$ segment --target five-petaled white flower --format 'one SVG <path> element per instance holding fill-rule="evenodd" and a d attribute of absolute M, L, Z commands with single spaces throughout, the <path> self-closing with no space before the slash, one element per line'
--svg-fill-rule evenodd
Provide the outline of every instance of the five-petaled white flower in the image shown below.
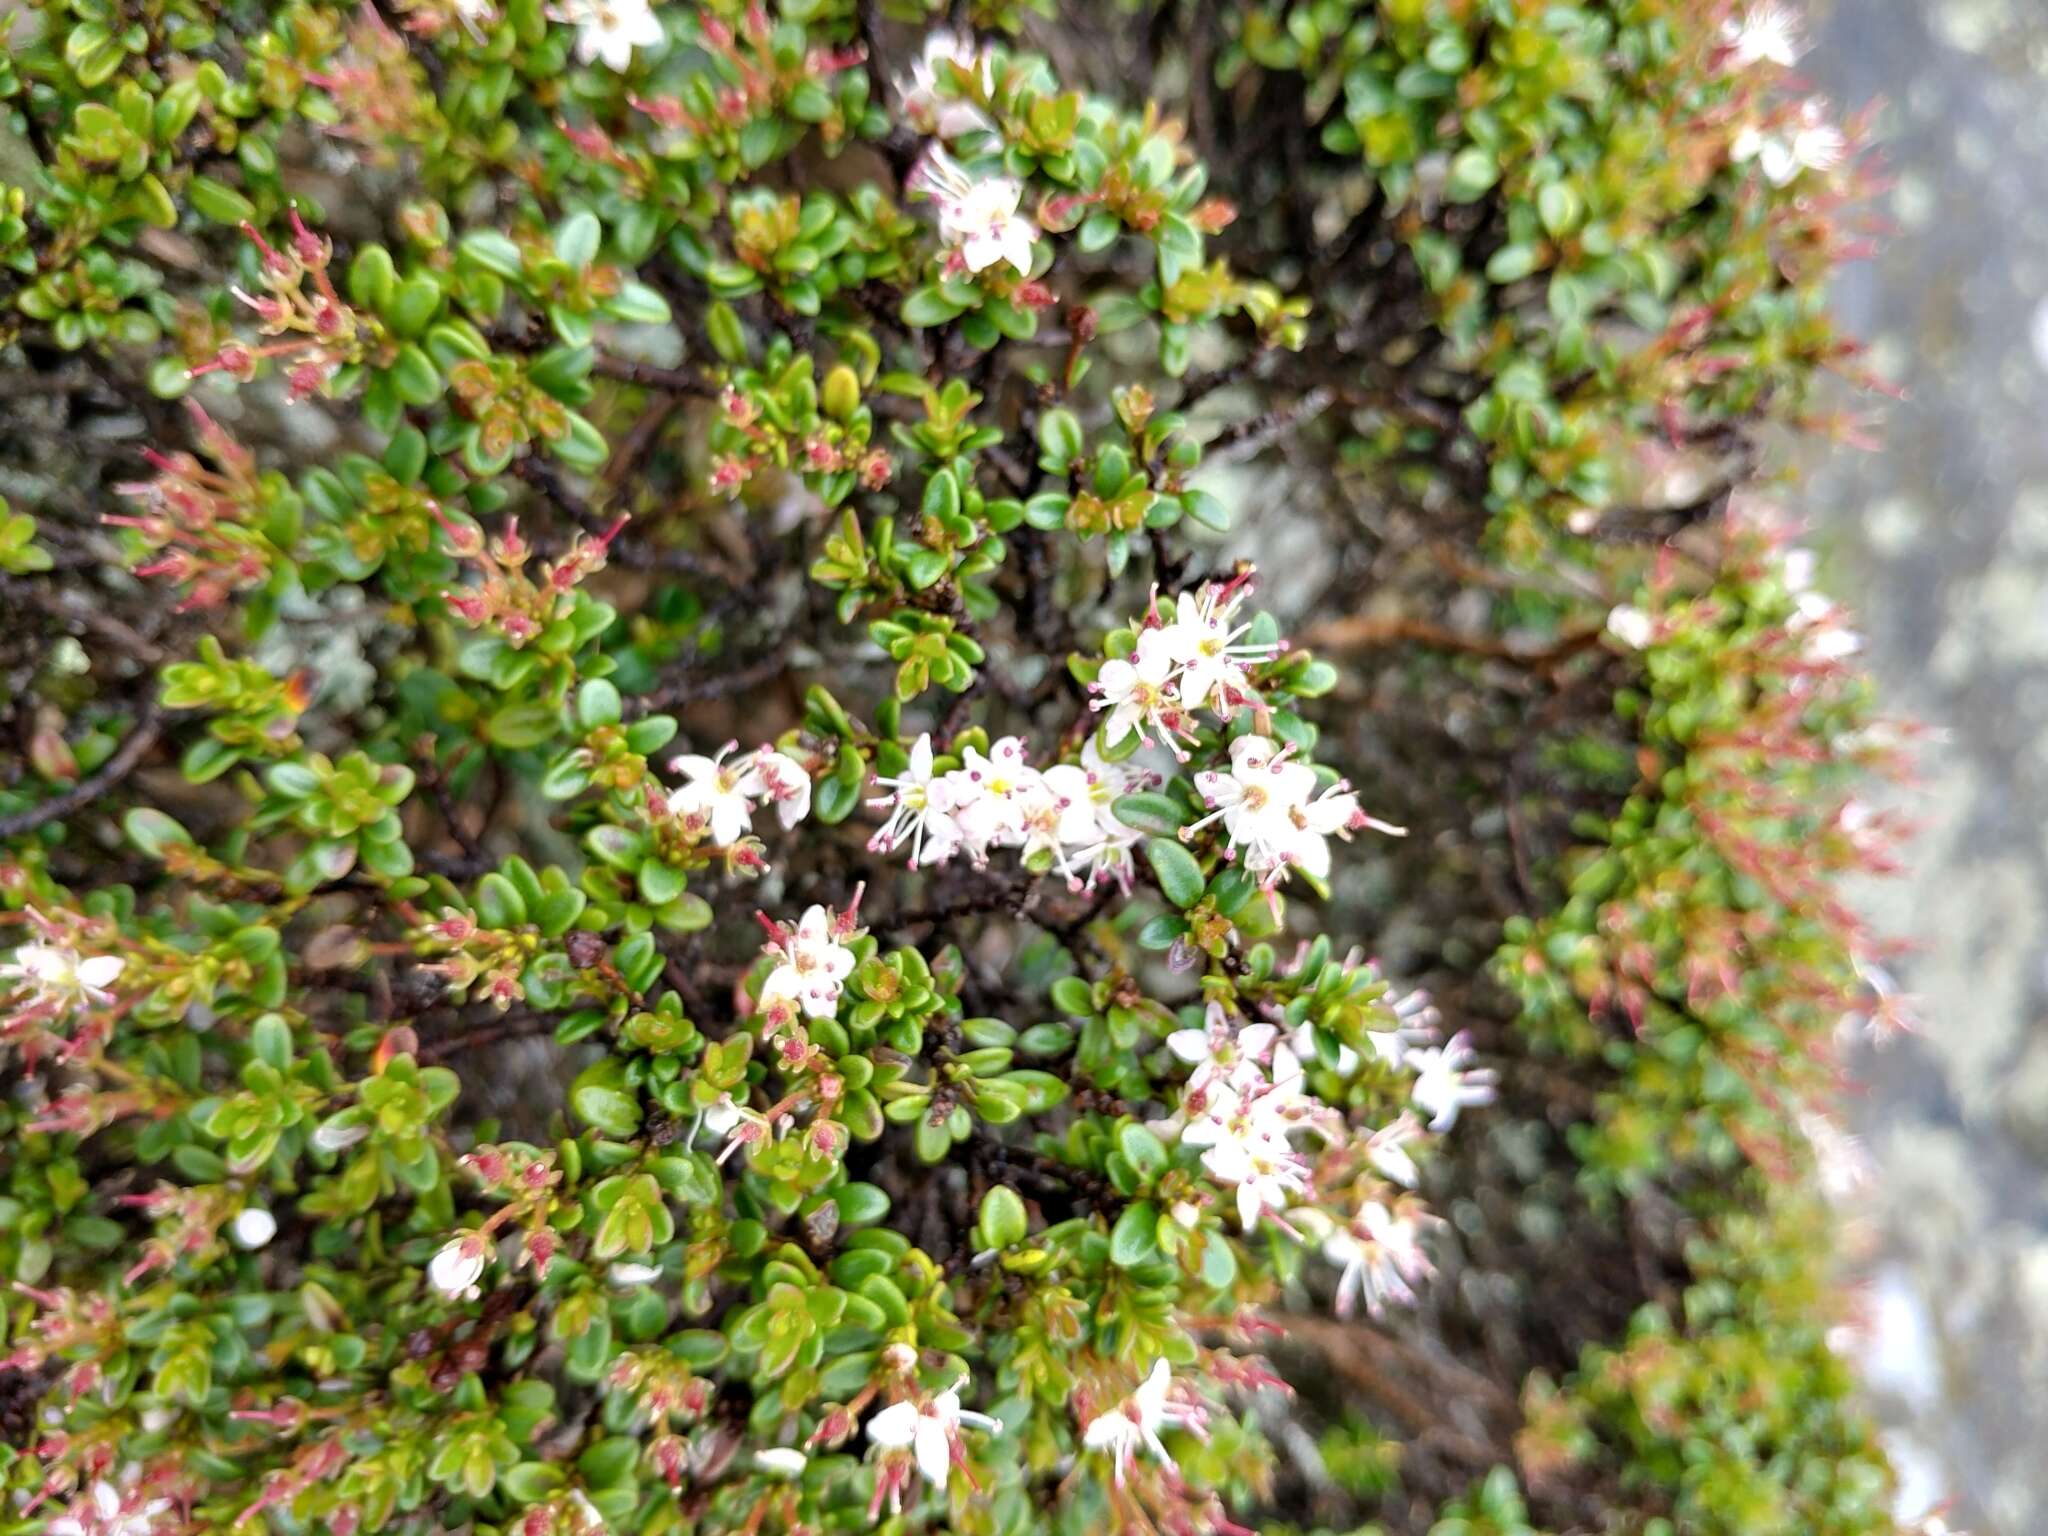
<path fill-rule="evenodd" d="M 914 870 L 927 863 L 944 863 L 960 847 L 961 831 L 952 810 L 953 800 L 949 780 L 943 776 L 935 777 L 932 739 L 927 731 L 911 747 L 905 772 L 893 777 L 876 776 L 875 784 L 892 793 L 869 801 L 871 809 L 889 808 L 888 819 L 869 841 L 870 851 L 891 852 L 908 840 L 912 848 L 910 867 Z"/>
<path fill-rule="evenodd" d="M 772 998 L 783 998 L 797 1005 L 808 1018 L 829 1018 L 836 1013 L 844 980 L 855 966 L 854 954 L 839 941 L 847 930 L 824 906 L 815 904 L 806 910 L 794 929 L 770 923 L 772 938 L 765 951 L 780 961 L 762 985 L 761 999 L 764 1005 Z"/>
<path fill-rule="evenodd" d="M 665 36 L 648 0 L 563 0 L 556 18 L 579 28 L 575 54 L 584 65 L 598 60 L 615 73 L 622 73 L 630 67 L 634 50 L 660 44 Z"/>
<path fill-rule="evenodd" d="M 962 1425 L 971 1425 L 992 1432 L 1001 1432 L 1000 1421 L 980 1413 L 961 1409 L 958 1389 L 965 1379 L 954 1387 L 934 1394 L 922 1405 L 905 1398 L 879 1411 L 867 1422 L 866 1433 L 869 1442 L 887 1451 L 912 1450 L 920 1472 L 936 1491 L 945 1490 L 952 1464 L 958 1454 L 957 1441 Z"/>
<path fill-rule="evenodd" d="M 1802 50 L 1798 21 L 1790 9 L 1772 0 L 1763 0 L 1740 17 L 1728 19 L 1723 28 L 1723 45 L 1727 67 L 1740 70 L 1764 61 L 1789 70 L 1796 62 Z"/>
<path fill-rule="evenodd" d="M 1463 1108 L 1485 1105 L 1494 1101 L 1499 1073 L 1490 1068 L 1472 1068 L 1468 1064 L 1477 1058 L 1466 1033 L 1461 1031 L 1442 1047 L 1417 1049 L 1408 1053 L 1408 1063 L 1418 1073 L 1409 1095 L 1418 1108 L 1430 1115 L 1429 1129 L 1440 1134 L 1452 1128 Z"/>
<path fill-rule="evenodd" d="M 946 140 L 993 125 L 978 106 L 961 95 L 962 81 L 972 81 L 976 90 L 985 96 L 993 84 L 993 60 L 986 50 L 977 47 L 971 39 L 940 28 L 927 35 L 921 56 L 912 64 L 910 79 L 899 82 L 906 116 L 916 129 Z"/>
<path fill-rule="evenodd" d="M 119 956 L 105 955 L 82 956 L 74 950 L 53 944 L 30 942 L 17 947 L 10 961 L 0 962 L 0 982 L 14 981 L 28 993 L 32 1004 L 69 1009 L 87 1005 L 105 1006 L 115 1001 L 111 988 L 125 967 Z"/>
<path fill-rule="evenodd" d="M 1432 1273 L 1432 1265 L 1421 1245 L 1421 1220 L 1412 1215 L 1399 1215 L 1384 1205 L 1373 1201 L 1362 1208 L 1350 1227 L 1336 1229 L 1323 1242 L 1324 1255 L 1342 1267 L 1334 1304 L 1339 1317 L 1350 1317 L 1362 1298 L 1369 1315 L 1378 1316 L 1389 1301 L 1410 1305 L 1415 1299 L 1414 1284 Z"/>
<path fill-rule="evenodd" d="M 1091 709 L 1108 712 L 1102 727 L 1102 738 L 1113 746 L 1135 732 L 1141 742 L 1149 741 L 1154 731 L 1179 756 L 1186 757 L 1178 739 L 1190 735 L 1189 724 L 1180 704 L 1178 684 L 1181 667 L 1172 639 L 1161 629 L 1146 629 L 1139 632 L 1137 644 L 1130 656 L 1105 660 L 1091 687 Z"/>
<path fill-rule="evenodd" d="M 1002 174 L 972 175 L 941 148 L 933 146 L 913 174 L 911 185 L 933 198 L 942 236 L 958 253 L 967 270 L 978 273 L 1001 262 L 1007 262 L 1021 275 L 1030 275 L 1037 225 L 1019 212 L 1025 187 L 1019 179 Z"/>
<path fill-rule="evenodd" d="M 1245 671 L 1246 665 L 1270 661 L 1281 648 L 1278 644 L 1244 640 L 1253 624 L 1232 624 L 1233 616 L 1248 589 L 1248 578 L 1240 577 L 1230 582 L 1210 584 L 1198 590 L 1182 592 L 1168 609 L 1170 616 L 1157 632 L 1179 671 L 1179 704 L 1187 711 L 1206 707 L 1223 716 L 1257 700 Z"/>
<path fill-rule="evenodd" d="M 1200 1407 L 1173 1399 L 1173 1380 L 1169 1363 L 1161 1358 L 1136 1388 L 1115 1407 L 1090 1419 L 1082 1436 L 1087 1449 L 1105 1451 L 1112 1459 L 1116 1484 L 1122 1485 L 1140 1449 L 1149 1451 L 1161 1464 L 1170 1467 L 1174 1464 L 1160 1438 L 1161 1428 L 1179 1426 L 1199 1431 L 1204 1416 Z"/>

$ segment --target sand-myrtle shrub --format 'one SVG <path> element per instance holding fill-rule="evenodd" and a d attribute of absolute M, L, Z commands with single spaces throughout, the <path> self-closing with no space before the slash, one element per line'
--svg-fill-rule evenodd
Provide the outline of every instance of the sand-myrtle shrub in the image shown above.
<path fill-rule="evenodd" d="M 1097 6 L 1011 0 L 294 0 L 287 4 L 31 0 L 0 17 L 0 710 L 17 753 L 0 762 L 0 1531 L 365 1533 L 1219 1532 L 1318 1525 L 1404 1531 L 1882 1532 L 1890 1477 L 1852 1405 L 1812 1184 L 1831 1131 L 1832 1036 L 1882 982 L 1833 882 L 1885 859 L 1891 828 L 1853 796 L 1892 751 L 1807 555 L 1742 501 L 1772 429 L 1858 431 L 1814 389 L 1823 369 L 1857 377 L 1822 287 L 1854 245 L 1861 135 L 1796 90 L 1791 16 L 1680 0 L 1314 0 Z"/>

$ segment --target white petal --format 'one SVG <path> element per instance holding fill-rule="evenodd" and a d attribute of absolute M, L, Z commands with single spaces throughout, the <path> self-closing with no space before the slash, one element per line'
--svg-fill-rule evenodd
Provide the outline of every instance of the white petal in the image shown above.
<path fill-rule="evenodd" d="M 918 1427 L 919 1417 L 916 1405 L 906 1400 L 892 1404 L 875 1414 L 867 1423 L 866 1434 L 871 1443 L 887 1449 L 900 1449 L 911 1445 Z"/>

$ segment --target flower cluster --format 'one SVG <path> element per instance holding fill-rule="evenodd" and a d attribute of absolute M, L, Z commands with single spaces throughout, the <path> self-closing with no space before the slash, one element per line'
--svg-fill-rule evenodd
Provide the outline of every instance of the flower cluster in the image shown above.
<path fill-rule="evenodd" d="M 832 913 L 819 904 L 808 908 L 793 928 L 757 914 L 770 936 L 763 952 L 775 962 L 762 985 L 758 1006 L 772 1020 L 776 1014 L 793 1008 L 807 1018 L 832 1018 L 837 1012 L 843 983 L 856 962 L 844 942 L 857 931 L 858 892 L 845 910 Z"/>
<path fill-rule="evenodd" d="M 104 523 L 134 529 L 155 558 L 135 567 L 137 576 L 166 578 L 187 589 L 178 611 L 219 607 L 233 594 L 265 584 L 281 556 L 259 527 L 268 498 L 253 455 L 217 424 L 196 402 L 187 402 L 200 446 L 212 463 L 210 467 L 193 454 L 145 448 L 143 457 L 158 473 L 153 480 L 117 484 L 115 491 L 138 502 L 137 514 L 104 514 Z"/>
<path fill-rule="evenodd" d="M 761 805 L 773 805 L 779 824 L 787 831 L 810 812 L 813 784 L 809 771 L 785 754 L 766 745 L 734 758 L 737 742 L 729 742 L 711 757 L 694 753 L 679 755 L 670 765 L 685 781 L 669 792 L 666 803 L 669 813 L 701 826 L 713 845 L 728 848 L 752 831 L 752 817 Z"/>
<path fill-rule="evenodd" d="M 1236 1022 L 1220 1004 L 1211 1003 L 1202 1028 L 1181 1029 L 1166 1037 L 1167 1050 L 1192 1068 L 1174 1115 L 1155 1128 L 1201 1150 L 1202 1167 L 1218 1183 L 1233 1189 L 1239 1223 L 1249 1233 L 1264 1219 L 1291 1232 L 1288 1210 L 1315 1190 L 1316 1164 L 1297 1147 L 1294 1137 L 1305 1132 L 1327 1149 L 1343 1146 L 1351 1137 L 1342 1117 L 1308 1091 L 1303 1056 L 1315 1054 L 1314 1029 L 1305 1025 L 1288 1037 L 1272 1022 Z M 1394 1005 L 1397 1028 L 1371 1035 L 1373 1051 L 1387 1068 L 1416 1074 L 1409 1096 L 1438 1134 L 1452 1128 L 1460 1108 L 1492 1102 L 1496 1077 L 1490 1069 L 1473 1069 L 1470 1049 L 1462 1034 L 1441 1049 L 1421 1043 L 1434 1039 L 1434 1011 L 1419 992 Z M 1362 1142 L 1364 1157 L 1380 1175 L 1398 1184 L 1413 1185 L 1418 1172 L 1406 1145 L 1421 1133 L 1415 1117 L 1403 1114 Z M 1362 1065 L 1355 1054 L 1338 1060 L 1339 1076 L 1348 1076 Z"/>
<path fill-rule="evenodd" d="M 264 335 L 285 338 L 257 348 L 231 340 L 211 359 L 190 370 L 192 378 L 219 371 L 243 382 L 253 378 L 263 359 L 286 361 L 290 397 L 297 400 L 319 393 L 338 370 L 362 362 L 383 343 L 379 323 L 358 313 L 338 293 L 328 272 L 333 254 L 331 242 L 309 230 L 295 207 L 289 213 L 294 235 L 287 251 L 273 247 L 251 223 L 243 223 L 243 232 L 260 253 L 260 272 L 266 294 L 256 296 L 235 288 L 235 297 L 257 315 Z"/>
<path fill-rule="evenodd" d="M 1296 868 L 1318 880 L 1328 877 L 1331 865 L 1329 840 L 1367 827 L 1397 837 L 1406 830 L 1367 815 L 1345 780 L 1323 781 L 1313 768 L 1295 758 L 1294 751 L 1260 735 L 1245 735 L 1231 742 L 1228 771 L 1198 771 L 1193 779 L 1210 812 L 1181 832 L 1185 839 L 1211 823 L 1221 823 L 1234 856 L 1243 856 L 1246 869 L 1270 890 Z"/>
<path fill-rule="evenodd" d="M 1139 764 L 1108 761 L 1092 741 L 1083 746 L 1078 763 L 1058 763 L 1041 770 L 1029 764 L 1022 739 L 1006 736 L 984 750 L 969 744 L 960 754 L 958 766 L 940 771 L 929 732 L 913 743 L 903 772 L 874 781 L 890 794 L 870 801 L 871 807 L 888 810 L 887 820 L 869 841 L 870 850 L 889 853 L 909 844 L 912 869 L 942 864 L 963 852 L 977 868 L 985 866 L 993 849 L 1016 848 L 1028 867 L 1057 868 L 1077 890 L 1110 878 L 1128 891 L 1132 877 L 1131 851 L 1140 835 L 1114 814 L 1114 803 L 1122 795 L 1157 784 L 1159 775 Z"/>
<path fill-rule="evenodd" d="M 1248 669 L 1273 659 L 1283 649 L 1279 643 L 1249 639 L 1254 623 L 1236 621 L 1236 611 L 1249 592 L 1254 572 L 1248 567 L 1232 579 L 1179 594 L 1162 613 L 1157 596 L 1140 625 L 1131 654 L 1106 660 L 1092 685 L 1092 708 L 1106 713 L 1101 733 L 1113 745 L 1132 735 L 1148 743 L 1154 734 L 1184 761 L 1183 742 L 1192 740 L 1196 711 L 1207 710 L 1226 719 L 1243 708 L 1260 706 Z"/>
<path fill-rule="evenodd" d="M 434 509 L 453 554 L 476 568 L 482 579 L 474 586 L 448 589 L 442 595 L 451 610 L 472 626 L 489 629 L 515 650 L 533 640 L 561 615 L 581 581 L 604 566 L 607 550 L 627 523 L 623 515 L 600 535 L 578 535 L 567 552 L 544 567 L 537 581 L 524 572 L 534 550 L 519 533 L 517 517 L 509 519 L 503 533 L 487 541 L 473 523 L 455 521 Z"/>

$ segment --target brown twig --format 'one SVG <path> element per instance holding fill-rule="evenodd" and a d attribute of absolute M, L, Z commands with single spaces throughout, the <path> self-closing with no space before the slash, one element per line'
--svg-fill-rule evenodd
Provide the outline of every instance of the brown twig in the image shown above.
<path fill-rule="evenodd" d="M 721 393 L 719 386 L 699 373 L 597 354 L 591 368 L 597 375 L 673 394 L 715 398 Z"/>
<path fill-rule="evenodd" d="M 103 797 L 131 775 L 161 736 L 163 725 L 160 707 L 155 702 L 147 706 L 133 728 L 101 768 L 65 792 L 11 815 L 0 817 L 0 842 L 34 831 L 52 821 L 67 817 Z"/>

